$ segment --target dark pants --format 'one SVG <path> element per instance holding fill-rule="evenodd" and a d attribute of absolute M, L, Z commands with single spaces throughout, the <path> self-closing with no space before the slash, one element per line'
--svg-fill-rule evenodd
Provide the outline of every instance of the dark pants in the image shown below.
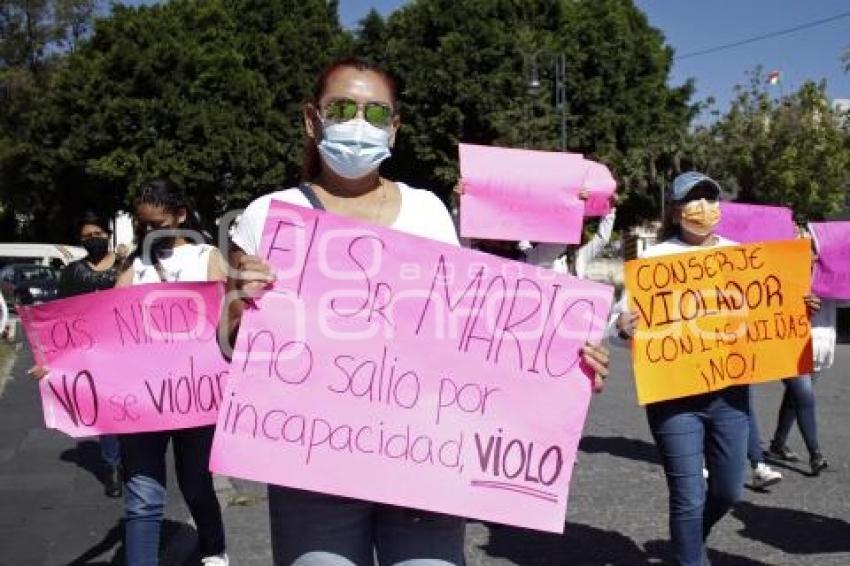
<path fill-rule="evenodd" d="M 274 565 L 283 566 L 372 566 L 375 555 L 381 566 L 399 565 L 410 566 L 461 566 L 464 562 L 465 519 L 458 517 L 269 485 L 269 507 Z"/>
<path fill-rule="evenodd" d="M 750 385 L 748 399 L 749 404 L 748 427 L 748 438 L 747 457 L 752 468 L 756 468 L 758 464 L 763 463 L 765 459 L 763 450 L 761 444 L 761 439 L 755 406 L 755 387 Z"/>
<path fill-rule="evenodd" d="M 117 468 L 120 464 L 120 449 L 118 437 L 117 435 L 102 435 L 99 439 L 101 454 L 104 463 L 111 468 Z"/>
<path fill-rule="evenodd" d="M 817 431 L 816 414 L 816 405 L 814 389 L 814 379 L 807 374 L 794 378 L 783 380 L 785 389 L 777 420 L 777 425 L 773 440 L 776 445 L 785 445 L 792 426 L 796 418 L 801 435 L 811 457 L 820 453 Z"/>
<path fill-rule="evenodd" d="M 225 548 L 224 532 L 220 507 L 214 489 L 212 476 L 208 469 L 214 426 L 169 431 L 122 435 L 120 440 L 122 461 L 125 477 L 125 538 L 127 566 L 157 566 L 160 532 L 166 499 L 166 452 L 169 441 L 173 441 L 177 482 L 197 527 L 201 556 L 208 556 L 223 553 Z"/>
<path fill-rule="evenodd" d="M 669 520 L 673 551 L 677 565 L 698 566 L 702 564 L 705 540 L 713 526 L 741 497 L 746 461 L 748 433 L 748 387 L 729 387 L 714 393 L 652 404 L 647 407 L 649 424 L 661 456 L 669 491 Z M 709 471 L 708 488 L 702 473 L 704 463 Z"/>

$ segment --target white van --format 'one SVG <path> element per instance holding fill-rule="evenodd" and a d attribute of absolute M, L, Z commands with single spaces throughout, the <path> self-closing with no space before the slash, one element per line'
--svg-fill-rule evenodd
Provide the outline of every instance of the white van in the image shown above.
<path fill-rule="evenodd" d="M 57 272 L 72 261 L 84 258 L 87 254 L 83 247 L 58 244 L 32 243 L 0 243 L 0 268 L 10 263 L 32 263 L 51 267 Z"/>

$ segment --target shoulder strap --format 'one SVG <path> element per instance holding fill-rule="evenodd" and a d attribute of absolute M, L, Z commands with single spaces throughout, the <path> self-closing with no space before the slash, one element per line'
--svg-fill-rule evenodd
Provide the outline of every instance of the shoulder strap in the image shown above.
<path fill-rule="evenodd" d="M 157 274 L 161 282 L 165 283 L 169 282 L 166 275 L 165 271 L 158 259 L 154 259 L 154 267 Z"/>
<path fill-rule="evenodd" d="M 325 209 L 324 205 L 322 204 L 311 185 L 309 182 L 303 182 L 297 187 L 302 193 L 307 200 L 314 209 L 324 211 Z"/>

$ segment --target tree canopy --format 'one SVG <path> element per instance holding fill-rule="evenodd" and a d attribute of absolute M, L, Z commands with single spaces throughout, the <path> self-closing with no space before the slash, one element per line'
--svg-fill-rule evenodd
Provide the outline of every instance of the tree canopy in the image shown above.
<path fill-rule="evenodd" d="M 713 123 L 697 130 L 692 137 L 692 156 L 697 165 L 714 176 L 742 202 L 786 205 L 791 207 L 799 221 L 820 220 L 839 213 L 846 205 L 850 165 L 850 138 L 845 117 L 832 108 L 823 83 L 806 82 L 796 92 L 778 99 L 770 97 L 760 68 L 751 73 L 750 85 L 737 87 L 737 95 L 729 112 Z"/>
<path fill-rule="evenodd" d="M 341 28 L 336 0 L 173 0 L 145 8 L 114 5 L 104 14 L 98 0 L 7 0 L 0 8 L 0 231 L 4 238 L 61 239 L 68 236 L 69 218 L 86 207 L 109 213 L 128 206 L 140 181 L 165 174 L 182 186 L 209 220 L 263 192 L 298 180 L 304 135 L 301 109 L 319 72 L 330 60 L 355 54 L 381 64 L 399 77 L 403 125 L 394 156 L 384 166 L 386 174 L 447 197 L 458 176 L 457 144 L 463 142 L 554 150 L 560 147 L 560 109 L 555 98 L 555 64 L 560 56 L 565 64 L 567 148 L 611 165 L 625 198 L 619 218 L 626 225 L 657 216 L 663 189 L 689 163 L 706 168 L 752 202 L 788 202 L 806 219 L 834 212 L 846 187 L 848 133 L 833 120 L 821 85 L 809 84 L 780 104 L 756 89 L 742 89 L 730 112 L 710 125 L 690 126 L 702 104 L 692 102 L 693 84 L 668 85 L 674 52 L 634 3 L 617 0 L 412 0 L 384 19 L 373 10 L 354 31 Z"/>

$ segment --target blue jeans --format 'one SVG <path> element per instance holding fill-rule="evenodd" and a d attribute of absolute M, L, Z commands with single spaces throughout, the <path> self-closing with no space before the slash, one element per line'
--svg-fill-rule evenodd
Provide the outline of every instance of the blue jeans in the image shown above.
<path fill-rule="evenodd" d="M 798 377 L 783 380 L 785 389 L 777 420 L 777 425 L 773 440 L 775 445 L 785 445 L 795 418 L 808 451 L 811 457 L 820 453 L 817 431 L 816 412 L 816 404 L 814 390 L 814 378 L 808 375 L 802 375 Z"/>
<path fill-rule="evenodd" d="M 465 522 L 463 518 L 269 485 L 269 507 L 273 556 L 275 566 L 372 566 L 376 553 L 379 565 L 430 566 L 464 565 Z"/>
<path fill-rule="evenodd" d="M 121 435 L 122 459 L 125 477 L 125 545 L 127 566 L 157 566 L 158 559 L 160 531 L 166 500 L 166 452 L 169 441 L 173 442 L 176 474 L 178 485 L 197 527 L 200 552 L 202 556 L 216 555 L 225 551 L 224 532 L 220 507 L 214 489 L 212 477 L 208 465 L 214 427 L 210 426 L 179 430 Z"/>
<path fill-rule="evenodd" d="M 764 463 L 764 453 L 761 445 L 760 434 L 755 407 L 754 386 L 749 386 L 748 402 L 749 406 L 748 417 L 748 434 L 747 457 L 753 469 L 760 463 Z"/>
<path fill-rule="evenodd" d="M 99 439 L 102 460 L 111 468 L 117 468 L 120 463 L 120 448 L 118 436 L 114 435 L 102 435 Z"/>
<path fill-rule="evenodd" d="M 703 395 L 656 403 L 647 406 L 648 421 L 662 460 L 669 491 L 669 521 L 675 563 L 682 566 L 701 566 L 703 558 L 705 541 L 711 529 L 741 497 L 747 449 L 748 388 L 738 386 Z M 703 477 L 702 470 L 704 464 L 709 469 L 708 488 Z"/>

